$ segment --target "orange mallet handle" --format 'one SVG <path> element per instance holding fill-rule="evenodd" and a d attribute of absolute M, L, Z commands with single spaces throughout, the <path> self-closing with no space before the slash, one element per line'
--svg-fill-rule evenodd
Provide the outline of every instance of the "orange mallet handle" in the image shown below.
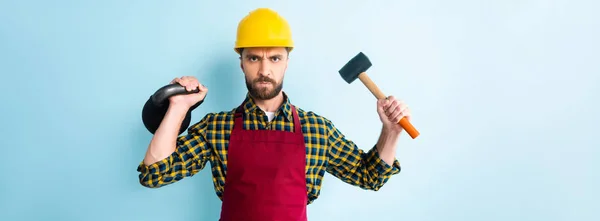
<path fill-rule="evenodd" d="M 361 81 L 370 91 L 377 99 L 384 99 L 388 97 L 385 95 L 368 76 L 364 71 L 363 73 L 362 73 L 358 76 Z M 405 118 L 407 117 L 403 117 L 398 123 L 403 127 L 406 132 L 414 139 L 421 134 L 415 129 L 415 127 Z"/>

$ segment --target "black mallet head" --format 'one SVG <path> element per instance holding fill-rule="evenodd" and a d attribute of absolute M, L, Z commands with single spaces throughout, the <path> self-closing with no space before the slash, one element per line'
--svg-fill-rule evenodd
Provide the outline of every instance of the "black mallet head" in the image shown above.
<path fill-rule="evenodd" d="M 360 74 L 367 71 L 372 65 L 372 64 L 366 55 L 361 52 L 360 52 L 343 66 L 339 71 L 339 73 L 344 80 L 349 84 L 356 80 Z"/>

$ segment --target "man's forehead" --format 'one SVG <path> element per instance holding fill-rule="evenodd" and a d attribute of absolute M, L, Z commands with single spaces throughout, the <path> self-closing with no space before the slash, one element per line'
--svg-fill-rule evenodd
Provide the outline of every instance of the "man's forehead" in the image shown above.
<path fill-rule="evenodd" d="M 245 55 L 264 56 L 284 55 L 288 52 L 287 51 L 286 48 L 280 47 L 259 47 L 255 48 L 246 48 L 242 51 Z"/>

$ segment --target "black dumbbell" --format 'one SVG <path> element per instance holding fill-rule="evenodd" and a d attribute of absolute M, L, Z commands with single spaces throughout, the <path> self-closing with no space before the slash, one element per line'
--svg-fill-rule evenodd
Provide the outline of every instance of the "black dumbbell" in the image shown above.
<path fill-rule="evenodd" d="M 169 106 L 169 98 L 172 96 L 186 94 L 199 93 L 199 88 L 188 92 L 184 87 L 177 83 L 164 86 L 159 89 L 152 95 L 148 99 L 143 107 L 142 114 L 142 120 L 144 125 L 149 132 L 153 134 L 155 133 L 162 121 L 166 113 Z M 191 112 L 204 102 L 204 98 L 203 100 L 197 103 L 189 109 L 181 125 L 179 131 L 179 135 L 186 131 L 191 121 Z"/>

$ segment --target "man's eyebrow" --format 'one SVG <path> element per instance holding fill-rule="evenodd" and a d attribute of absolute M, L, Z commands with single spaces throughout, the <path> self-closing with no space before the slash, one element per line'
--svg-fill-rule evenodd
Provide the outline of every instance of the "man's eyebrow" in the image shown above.
<path fill-rule="evenodd" d="M 262 56 L 256 54 L 248 53 L 245 57 L 247 58 L 262 57 Z M 281 54 L 276 54 L 269 56 L 269 58 L 281 58 L 284 56 Z"/>
<path fill-rule="evenodd" d="M 247 53 L 245 57 L 248 58 L 256 57 L 260 57 L 260 56 L 255 54 Z"/>

